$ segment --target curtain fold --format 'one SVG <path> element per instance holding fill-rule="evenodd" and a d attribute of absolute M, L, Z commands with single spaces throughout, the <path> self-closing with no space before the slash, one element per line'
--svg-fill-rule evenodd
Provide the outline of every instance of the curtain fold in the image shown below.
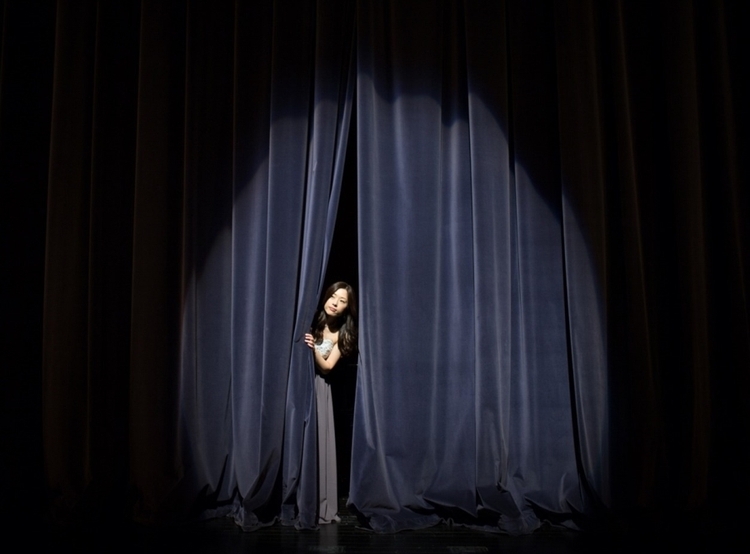
<path fill-rule="evenodd" d="M 603 116 L 598 108 L 602 89 L 597 51 L 596 11 L 593 2 L 585 2 L 576 7 L 563 3 L 554 5 L 559 132 L 562 200 L 561 211 L 563 246 L 565 300 L 568 330 L 569 362 L 578 458 L 583 486 L 594 490 L 603 504 L 609 506 L 612 500 L 610 483 L 609 432 L 608 371 L 602 371 L 607 365 L 607 313 L 605 301 L 609 279 L 606 266 L 607 239 L 601 230 L 605 228 L 607 192 L 600 184 L 607 182 Z M 596 495 L 585 495 L 583 500 L 592 500 Z"/>
<path fill-rule="evenodd" d="M 133 162 L 136 114 L 138 14 L 119 6 L 59 2 L 56 10 L 55 49 L 47 196 L 47 232 L 44 299 L 42 394 L 46 476 L 53 493 L 53 514 L 65 520 L 74 506 L 81 513 L 91 513 L 113 491 L 125 496 L 130 469 L 128 442 L 130 344 L 133 230 L 132 218 L 135 174 Z M 127 511 L 124 506 L 113 511 L 118 515 Z M 108 105 L 118 105 L 118 110 L 107 109 Z"/>
<path fill-rule="evenodd" d="M 307 168 L 307 185 L 299 283 L 297 294 L 298 304 L 294 327 L 289 384 L 287 389 L 281 522 L 288 524 L 294 523 L 297 528 L 314 528 L 318 521 L 318 437 L 317 430 L 314 362 L 303 339 L 311 326 L 322 288 L 338 208 L 352 107 L 354 84 L 352 9 L 322 2 L 318 6 L 317 19 L 328 24 L 319 28 L 316 43 L 316 72 L 314 82 L 313 124 L 309 140 L 310 158 Z"/>
<path fill-rule="evenodd" d="M 246 299 L 233 307 L 243 325 L 235 323 L 236 351 L 239 356 L 233 367 L 234 453 L 238 490 L 243 503 L 235 518 L 245 529 L 272 521 L 276 514 L 270 513 L 263 517 L 259 510 L 278 500 L 272 498 L 281 469 L 285 406 L 289 377 L 289 368 L 297 302 L 294 292 L 298 287 L 307 167 L 310 162 L 308 138 L 311 124 L 315 29 L 305 24 L 305 18 L 314 17 L 314 3 L 305 3 L 297 13 L 274 8 L 270 50 L 270 65 L 269 124 L 267 169 L 254 175 L 247 187 L 250 194 L 262 193 L 263 201 L 255 208 L 263 224 L 260 234 L 247 234 L 249 251 L 237 255 L 246 258 L 239 263 L 248 269 L 234 275 Z M 249 282 L 243 274 L 246 270 L 252 275 Z"/>

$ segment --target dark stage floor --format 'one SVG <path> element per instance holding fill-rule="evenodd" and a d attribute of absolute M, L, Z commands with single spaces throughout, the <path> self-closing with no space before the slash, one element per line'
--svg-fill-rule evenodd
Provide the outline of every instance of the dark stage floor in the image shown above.
<path fill-rule="evenodd" d="M 42 541 L 42 551 L 81 552 L 127 552 L 272 553 L 343 554 L 372 553 L 427 553 L 466 554 L 499 552 L 511 554 L 522 553 L 556 554 L 589 552 L 593 553 L 708 552 L 744 552 L 748 543 L 718 535 L 694 535 L 689 528 L 678 533 L 655 536 L 618 536 L 579 532 L 555 528 L 546 525 L 529 535 L 514 537 L 503 534 L 484 532 L 444 524 L 427 529 L 389 534 L 377 534 L 360 528 L 355 517 L 344 512 L 341 523 L 323 526 L 317 531 L 299 531 L 279 524 L 251 533 L 242 532 L 229 518 L 216 519 L 192 525 L 157 529 L 138 526 L 53 531 L 32 537 L 32 542 Z"/>

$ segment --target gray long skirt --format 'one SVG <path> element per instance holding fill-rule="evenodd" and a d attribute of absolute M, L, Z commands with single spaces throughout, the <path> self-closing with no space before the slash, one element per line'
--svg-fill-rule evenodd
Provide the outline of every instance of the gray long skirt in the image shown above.
<path fill-rule="evenodd" d="M 316 372 L 315 381 L 317 412 L 318 440 L 319 499 L 319 524 L 331 523 L 339 520 L 337 515 L 338 509 L 337 482 L 336 451 L 332 397 L 330 384 L 326 382 L 325 378 Z"/>

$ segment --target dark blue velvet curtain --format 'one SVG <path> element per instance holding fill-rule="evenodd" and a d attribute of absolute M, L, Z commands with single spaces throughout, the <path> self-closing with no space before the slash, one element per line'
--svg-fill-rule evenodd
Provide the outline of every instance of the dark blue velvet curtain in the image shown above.
<path fill-rule="evenodd" d="M 231 514 L 245 530 L 272 523 L 281 515 L 286 523 L 308 528 L 317 526 L 317 457 L 312 358 L 301 338 L 309 328 L 323 283 L 339 197 L 353 93 L 353 8 L 332 3 L 300 2 L 291 7 L 270 3 L 144 3 L 138 11 L 117 6 L 60 2 L 57 8 L 57 78 L 53 94 L 45 333 L 45 429 L 49 484 L 63 502 L 80 502 L 76 495 L 101 479 L 83 432 L 112 406 L 80 405 L 82 397 L 96 399 L 106 388 L 128 415 L 109 442 L 130 438 L 128 477 L 136 493 L 135 518 L 145 522 L 186 516 Z M 111 114 L 120 95 L 128 111 L 122 119 L 127 135 L 101 126 L 97 112 Z M 108 258 L 122 265 L 104 288 L 98 281 Z M 126 57 L 128 72 L 110 74 L 108 57 Z M 104 232 L 114 216 L 125 221 L 119 235 Z M 108 34 L 118 25 L 127 40 L 117 43 Z M 109 344 L 96 338 L 114 320 Z M 111 141 L 128 147 L 114 152 L 101 148 Z M 109 191 L 111 171 L 123 182 Z M 76 472 L 60 460 L 75 460 Z M 97 248 L 100 233 L 109 243 Z"/>
<path fill-rule="evenodd" d="M 351 11 L 332 4 L 307 2 L 290 11 L 271 5 L 261 8 L 237 5 L 234 21 L 235 46 L 232 72 L 235 76 L 233 125 L 234 147 L 231 175 L 204 174 L 204 196 L 195 193 L 189 214 L 196 216 L 190 228 L 198 240 L 207 240 L 204 259 L 186 259 L 189 278 L 183 309 L 180 377 L 181 453 L 190 470 L 179 483 L 186 502 L 200 489 L 219 500 L 234 499 L 230 509 L 238 525 L 249 531 L 277 520 L 279 502 L 283 522 L 307 529 L 317 525 L 317 443 L 312 359 L 302 337 L 309 327 L 321 290 L 338 204 L 353 91 Z M 201 229 L 202 211 L 218 200 L 217 184 L 231 191 L 219 208 L 229 210 L 222 229 Z M 226 513 L 228 507 L 208 509 L 204 516 Z M 265 75 L 260 84 L 242 75 Z M 194 160 L 206 148 L 197 143 Z"/>
<path fill-rule="evenodd" d="M 21 236 L 6 258 L 19 263 L 8 286 L 11 356 L 28 364 L 2 377 L 8 446 L 2 450 L 10 505 L 34 509 L 44 494 L 53 522 L 132 520 L 152 523 L 231 514 L 245 530 L 278 521 L 310 529 L 317 524 L 317 484 L 312 360 L 303 342 L 325 279 L 338 209 L 357 211 L 359 243 L 360 348 L 348 505 L 377 532 L 422 527 L 444 520 L 511 533 L 531 532 L 544 521 L 578 528 L 614 518 L 640 528 L 673 522 L 726 527 L 746 513 L 750 491 L 748 248 L 750 205 L 747 183 L 748 113 L 743 77 L 747 8 L 732 2 L 485 2 L 477 0 L 242 2 L 11 2 L 1 2 L 0 177 L 12 192 L 2 207 L 6 236 Z M 350 119 L 356 130 L 356 181 L 342 183 Z M 341 187 L 357 190 L 357 205 L 338 206 Z"/>
<path fill-rule="evenodd" d="M 207 258 L 188 267 L 189 283 L 183 310 L 180 408 L 187 461 L 195 468 L 183 479 L 187 499 L 204 486 L 219 500 L 239 496 L 232 509 L 236 522 L 247 530 L 275 521 L 275 507 L 281 499 L 283 522 L 306 528 L 317 526 L 317 443 L 312 359 L 301 337 L 308 331 L 321 290 L 338 204 L 353 91 L 351 10 L 332 4 L 307 2 L 290 11 L 277 6 L 260 9 L 238 5 L 235 20 L 235 145 L 232 175 L 219 182 L 234 191 L 222 207 L 231 211 L 224 228 L 199 238 L 212 241 Z M 217 200 L 217 174 L 205 175 L 206 196 L 195 199 L 196 227 L 200 233 L 201 208 Z M 256 76 L 267 72 L 262 85 L 242 75 Z M 203 515 L 223 513 L 221 509 Z M 262 28 L 270 19 L 272 27 Z"/>
<path fill-rule="evenodd" d="M 568 346 L 563 229 L 558 158 L 554 142 L 530 130 L 555 127 L 535 87 L 542 87 L 548 75 L 529 76 L 511 98 L 507 76 L 511 67 L 544 67 L 544 52 L 526 49 L 524 31 L 543 41 L 552 28 L 534 30 L 528 8 L 518 7 L 510 14 L 524 30 L 508 31 L 505 6 L 476 3 L 392 4 L 387 11 L 377 2 L 360 5 L 358 45 L 358 163 L 362 326 L 351 501 L 376 530 L 389 531 L 431 525 L 446 517 L 514 532 L 530 532 L 540 524 L 534 508 L 561 515 L 585 510 L 577 462 L 572 401 L 586 402 L 591 387 L 606 385 L 606 364 L 600 363 L 573 397 Z M 606 452 L 606 409 L 606 405 L 587 422 L 586 445 Z M 525 147 L 539 152 L 549 163 L 532 176 L 519 153 Z M 590 329 L 592 344 L 601 352 L 601 322 L 593 319 Z M 595 462 L 606 467 L 606 453 Z M 511 149 L 508 135 L 512 132 L 516 147 Z"/>

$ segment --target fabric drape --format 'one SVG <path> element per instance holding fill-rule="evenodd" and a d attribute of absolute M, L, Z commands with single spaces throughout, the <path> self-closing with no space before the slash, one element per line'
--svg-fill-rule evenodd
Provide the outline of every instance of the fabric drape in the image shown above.
<path fill-rule="evenodd" d="M 746 267 L 742 218 L 747 205 L 733 148 L 743 143 L 746 109 L 738 107 L 738 7 L 723 3 L 662 3 L 657 10 L 630 3 L 450 3 L 359 3 L 358 145 L 362 351 L 354 432 L 351 505 L 375 530 L 388 531 L 425 526 L 444 519 L 514 532 L 532 531 L 543 520 L 588 527 L 601 515 L 657 514 L 653 526 L 684 517 L 700 526 L 723 524 L 722 505 L 745 512 L 731 488 L 749 489 L 746 476 L 720 477 L 723 454 L 747 461 L 746 411 L 737 404 L 726 412 L 715 403 L 733 396 L 726 384 L 746 382 L 748 359 L 746 317 L 729 298 L 745 307 L 746 280 L 726 267 Z"/>
<path fill-rule="evenodd" d="M 323 287 L 326 267 L 333 235 L 342 181 L 354 90 L 352 11 L 333 4 L 320 4 L 317 19 L 335 23 L 321 28 L 316 54 L 323 66 L 318 68 L 315 79 L 315 106 L 311 139 L 311 161 L 308 165 L 306 212 L 298 295 L 300 307 L 296 315 L 286 408 L 286 422 L 284 440 L 284 460 L 282 522 L 295 521 L 298 528 L 316 527 L 318 519 L 318 440 L 315 400 L 314 363 L 303 337 L 309 330 Z M 304 427 L 301 427 L 300 413 L 305 413 Z"/>
<path fill-rule="evenodd" d="M 492 511 L 497 526 L 510 532 L 529 532 L 540 524 L 533 507 L 556 513 L 583 510 L 571 416 L 559 198 L 552 195 L 558 178 L 554 164 L 532 182 L 517 152 L 527 146 L 555 156 L 554 143 L 530 130 L 553 125 L 554 110 L 543 111 L 533 93 L 549 75 L 529 75 L 511 104 L 506 79 L 493 79 L 488 99 L 476 81 L 484 77 L 482 63 L 492 58 L 495 72 L 524 71 L 545 62 L 537 52 L 513 47 L 529 26 L 505 37 L 495 33 L 505 29 L 505 14 L 500 6 L 487 10 L 446 2 L 440 10 L 428 5 L 392 5 L 388 12 L 373 3 L 360 11 L 359 58 L 358 114 L 360 251 L 362 300 L 362 353 L 353 449 L 357 454 L 350 501 L 375 529 L 392 531 L 435 524 L 441 516 L 478 522 Z M 509 109 L 512 113 L 516 152 L 511 151 L 506 136 Z M 513 19 L 517 25 L 530 21 L 522 12 Z M 425 22 L 414 29 L 416 13 Z M 394 60 L 391 65 L 377 63 L 384 58 Z M 409 324 L 397 325 L 405 313 Z M 539 27 L 537 39 L 549 34 Z M 490 39 L 491 57 L 483 46 Z"/>
<path fill-rule="evenodd" d="M 352 31 L 348 9 L 330 3 L 300 2 L 292 11 L 278 4 L 144 3 L 140 10 L 60 2 L 57 17 L 57 78 L 54 90 L 49 197 L 45 382 L 46 436 L 50 486 L 68 500 L 100 478 L 84 431 L 105 412 L 127 412 L 100 440 L 116 444 L 137 495 L 135 518 L 146 522 L 200 514 L 205 517 L 231 512 L 245 530 L 276 521 L 283 501 L 285 522 L 308 528 L 317 526 L 317 463 L 311 353 L 300 339 L 309 327 L 322 284 L 339 195 L 353 87 L 349 84 Z M 124 58 L 127 81 L 116 83 L 107 63 L 108 47 Z M 112 118 L 120 97 L 127 111 L 115 120 L 128 132 L 123 136 L 102 125 L 97 116 Z M 128 17 L 119 34 L 128 39 L 119 45 L 109 31 Z M 117 399 L 99 407 L 101 387 Z M 104 289 L 96 281 L 104 269 L 113 276 Z M 97 364 L 100 347 L 112 363 Z M 67 473 L 67 462 L 87 471 Z M 113 139 L 125 149 L 105 149 Z"/>
<path fill-rule="evenodd" d="M 718 0 L 639 2 L 323 1 L 0 2 L 0 183 L 3 187 L 4 294 L 3 452 L 5 512 L 37 513 L 42 495 L 53 522 L 171 521 L 231 513 L 246 530 L 277 520 L 303 527 L 315 526 L 316 484 L 311 366 L 300 339 L 318 302 L 333 232 L 350 101 L 356 111 L 357 180 L 340 186 L 358 189 L 358 218 L 359 246 L 360 356 L 349 505 L 376 530 L 387 531 L 446 521 L 523 533 L 545 521 L 587 527 L 598 516 L 614 517 L 620 529 L 729 529 L 746 514 L 750 492 L 750 371 L 748 138 L 746 67 L 748 4 Z"/>

